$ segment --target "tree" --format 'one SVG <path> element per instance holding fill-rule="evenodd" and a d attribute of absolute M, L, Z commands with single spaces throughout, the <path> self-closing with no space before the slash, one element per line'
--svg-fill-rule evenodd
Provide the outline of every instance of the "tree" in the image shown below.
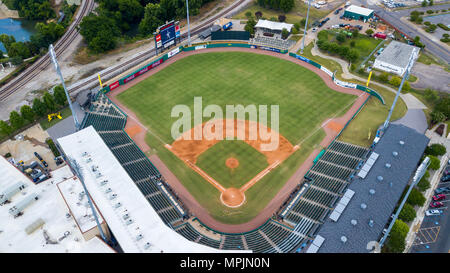
<path fill-rule="evenodd" d="M 41 117 L 45 115 L 47 111 L 47 107 L 46 107 L 45 103 L 42 102 L 39 98 L 35 98 L 33 101 L 33 103 L 32 108 L 34 112 L 35 112 L 37 116 Z"/>
<path fill-rule="evenodd" d="M 411 205 L 412 206 L 423 206 L 426 200 L 426 199 L 423 195 L 418 189 L 414 188 L 411 191 L 410 195 L 408 196 L 407 203 Z"/>
<path fill-rule="evenodd" d="M 29 122 L 33 122 L 34 120 L 35 114 L 31 107 L 27 105 L 23 105 L 20 109 L 20 113 L 23 118 L 27 121 Z"/>
<path fill-rule="evenodd" d="M 163 23 L 164 22 L 160 19 L 162 16 L 162 12 L 161 8 L 159 4 L 155 4 L 151 3 L 146 6 L 145 5 L 144 17 L 140 23 L 139 26 L 139 32 L 144 35 L 149 35 L 153 33 L 157 28 L 157 27 Z"/>
<path fill-rule="evenodd" d="M 306 24 L 306 20 L 304 17 L 302 20 L 301 18 L 300 25 L 300 26 L 304 28 Z"/>
<path fill-rule="evenodd" d="M 427 1 L 425 0 L 423 0 L 421 4 L 422 7 L 425 7 L 427 5 Z"/>
<path fill-rule="evenodd" d="M 55 111 L 56 109 L 56 105 L 55 101 L 53 97 L 50 93 L 46 92 L 45 91 L 43 98 L 43 100 L 45 104 L 47 109 L 51 111 Z"/>
<path fill-rule="evenodd" d="M 252 18 L 250 18 L 247 22 L 244 28 L 244 30 L 250 33 L 250 34 L 254 34 L 254 28 L 256 24 L 256 21 Z"/>
<path fill-rule="evenodd" d="M 425 90 L 424 95 L 425 99 L 429 102 L 433 103 L 437 101 L 439 98 L 438 92 L 429 88 Z"/>
<path fill-rule="evenodd" d="M 104 52 L 115 48 L 116 44 L 117 36 L 120 36 L 120 31 L 116 24 L 114 20 L 108 17 L 104 16 L 98 16 L 91 14 L 85 17 L 84 17 L 80 25 L 80 32 L 86 41 L 90 49 L 97 53 Z"/>
<path fill-rule="evenodd" d="M 255 17 L 258 19 L 262 17 L 263 15 L 264 14 L 260 11 L 256 11 L 255 13 Z"/>
<path fill-rule="evenodd" d="M 355 41 L 351 41 L 350 43 L 350 47 L 355 47 Z"/>
<path fill-rule="evenodd" d="M 433 170 L 438 170 L 440 167 L 440 161 L 437 157 L 432 155 L 428 155 L 428 156 L 430 159 L 430 163 L 429 168 Z"/>
<path fill-rule="evenodd" d="M 408 81 L 405 81 L 402 87 L 402 91 L 406 91 L 406 92 L 410 90 L 411 89 L 410 84 Z"/>
<path fill-rule="evenodd" d="M 345 34 L 341 33 L 340 33 L 336 36 L 336 40 L 341 43 L 343 43 L 346 39 L 346 38 Z"/>
<path fill-rule="evenodd" d="M 426 147 L 425 152 L 426 155 L 441 156 L 445 155 L 446 151 L 446 147 L 445 146 L 441 144 L 436 143 Z"/>
<path fill-rule="evenodd" d="M 286 16 L 284 15 L 278 15 L 278 21 L 281 22 L 285 22 L 286 18 Z"/>
<path fill-rule="evenodd" d="M 429 6 L 433 6 L 434 2 L 433 4 L 433 0 L 429 0 Z"/>
<path fill-rule="evenodd" d="M 389 81 L 390 84 L 396 86 L 396 87 L 400 86 L 402 78 L 401 80 L 401 78 L 397 76 L 393 76 Z"/>
<path fill-rule="evenodd" d="M 294 7 L 294 0 L 280 0 L 280 4 L 279 5 L 281 10 L 282 10 L 287 13 L 288 12 Z"/>
<path fill-rule="evenodd" d="M 10 135 L 13 131 L 13 130 L 10 125 L 6 122 L 2 120 L 0 120 L 0 132 L 1 132 L 6 135 Z"/>
<path fill-rule="evenodd" d="M 12 128 L 16 130 L 21 128 L 24 124 L 25 121 L 24 120 L 22 116 L 21 117 L 17 111 L 12 111 L 10 114 L 10 123 L 12 127 Z"/>
<path fill-rule="evenodd" d="M 438 123 L 442 122 L 446 120 L 446 118 L 445 114 L 441 112 L 436 110 L 435 108 L 431 113 L 430 115 L 431 117 L 432 122 L 434 123 Z"/>
<path fill-rule="evenodd" d="M 414 220 L 416 216 L 416 212 L 414 208 L 409 204 L 405 204 L 401 211 L 399 215 L 399 219 L 405 222 L 410 222 Z"/>
<path fill-rule="evenodd" d="M 62 86 L 60 85 L 56 85 L 58 86 L 55 86 L 53 95 L 56 103 L 61 106 L 64 106 L 67 101 L 67 98 L 64 90 Z"/>
<path fill-rule="evenodd" d="M 30 39 L 31 43 L 35 45 L 38 48 L 46 48 L 51 44 L 53 43 L 59 38 L 63 35 L 65 30 L 63 26 L 54 22 L 50 22 L 49 24 L 42 23 L 38 22 L 40 23 L 36 23 L 35 28 L 36 30 L 36 34 L 32 35 Z"/>
<path fill-rule="evenodd" d="M 249 11 L 248 10 L 245 14 L 245 15 L 248 19 L 252 17 L 252 13 Z"/>
<path fill-rule="evenodd" d="M 281 35 L 283 39 L 286 39 L 289 35 L 290 34 L 288 30 L 285 28 L 283 28 L 282 31 Z"/>
<path fill-rule="evenodd" d="M 390 232 L 390 237 L 388 242 L 387 245 L 390 251 L 390 252 L 397 253 L 402 253 L 405 248 L 405 240 L 407 235 L 409 231 L 409 229 L 408 225 L 401 220 L 397 219 L 394 224 Z"/>

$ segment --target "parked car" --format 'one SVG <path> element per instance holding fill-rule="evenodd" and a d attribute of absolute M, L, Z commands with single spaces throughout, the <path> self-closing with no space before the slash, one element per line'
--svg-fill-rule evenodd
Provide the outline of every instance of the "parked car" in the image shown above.
<path fill-rule="evenodd" d="M 450 175 L 450 166 L 447 166 L 444 171 L 443 173 L 443 177 L 444 176 Z"/>
<path fill-rule="evenodd" d="M 354 27 L 360 30 L 362 30 L 362 26 L 361 25 L 357 25 Z"/>
<path fill-rule="evenodd" d="M 317 28 L 315 26 L 312 30 L 312 32 L 316 32 L 317 30 Z"/>
<path fill-rule="evenodd" d="M 438 194 L 434 196 L 431 198 L 435 201 L 438 201 L 443 200 L 447 197 L 443 194 Z"/>
<path fill-rule="evenodd" d="M 443 187 L 435 189 L 435 194 L 443 194 L 450 193 L 450 187 Z"/>
<path fill-rule="evenodd" d="M 430 205 L 430 207 L 435 208 L 443 207 L 445 205 L 441 202 L 432 202 Z"/>
<path fill-rule="evenodd" d="M 445 175 L 441 177 L 440 181 L 442 182 L 446 182 L 450 181 L 450 173 L 449 175 Z"/>
<path fill-rule="evenodd" d="M 444 212 L 441 210 L 434 209 L 430 210 L 426 210 L 425 213 L 426 216 L 435 216 L 440 215 Z"/>

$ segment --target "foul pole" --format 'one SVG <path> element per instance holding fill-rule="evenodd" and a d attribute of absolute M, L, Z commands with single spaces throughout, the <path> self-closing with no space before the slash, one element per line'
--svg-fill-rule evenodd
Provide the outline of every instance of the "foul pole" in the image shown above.
<path fill-rule="evenodd" d="M 80 125 L 75 112 L 72 105 L 71 99 L 68 93 L 67 89 L 65 85 L 64 79 L 60 69 L 59 65 L 57 61 L 55 52 L 52 44 L 50 44 L 49 49 L 49 53 L 52 61 L 54 65 L 55 69 L 59 76 L 62 83 L 63 88 L 65 92 L 70 109 L 71 110 L 75 125 L 75 130 L 78 131 L 80 127 Z"/>
<path fill-rule="evenodd" d="M 191 46 L 190 28 L 189 15 L 189 9 L 188 0 L 186 0 L 187 17 L 187 21 L 188 33 L 188 45 Z"/>
<path fill-rule="evenodd" d="M 300 53 L 303 54 L 304 47 L 304 43 L 306 38 L 306 33 L 308 21 L 309 15 L 310 6 L 311 0 L 308 0 L 308 4 L 307 15 L 305 24 L 304 29 L 304 36 L 302 40 L 302 43 Z"/>

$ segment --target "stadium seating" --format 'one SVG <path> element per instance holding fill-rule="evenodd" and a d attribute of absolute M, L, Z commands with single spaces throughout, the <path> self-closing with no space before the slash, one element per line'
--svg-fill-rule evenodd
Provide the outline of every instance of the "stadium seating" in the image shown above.
<path fill-rule="evenodd" d="M 271 38 L 259 36 L 254 38 L 250 39 L 250 44 L 258 45 L 263 46 L 273 47 L 281 49 L 286 50 L 293 46 L 296 42 L 292 40 L 284 40 Z"/>

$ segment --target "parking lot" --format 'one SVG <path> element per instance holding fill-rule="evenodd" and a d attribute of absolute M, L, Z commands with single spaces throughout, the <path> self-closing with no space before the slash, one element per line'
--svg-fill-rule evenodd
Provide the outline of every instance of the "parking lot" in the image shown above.
<path fill-rule="evenodd" d="M 448 240 L 450 231 L 450 222 L 449 211 L 450 193 L 445 193 L 445 199 L 438 201 L 443 203 L 445 205 L 437 209 L 441 211 L 440 215 L 425 216 L 421 224 L 420 228 L 417 229 L 415 238 L 410 251 L 412 253 L 448 253 L 450 241 Z M 450 187 L 450 182 L 440 182 L 437 187 L 439 188 L 446 187 Z M 429 206 L 431 204 L 425 204 Z M 434 209 L 429 207 L 428 209 Z"/>

